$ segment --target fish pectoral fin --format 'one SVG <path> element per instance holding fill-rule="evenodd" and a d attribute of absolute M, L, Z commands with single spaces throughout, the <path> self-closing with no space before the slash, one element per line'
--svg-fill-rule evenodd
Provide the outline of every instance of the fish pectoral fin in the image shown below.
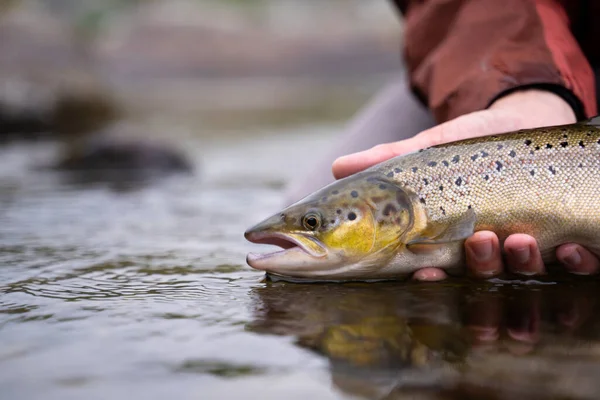
<path fill-rule="evenodd" d="M 427 243 L 411 243 L 406 245 L 407 249 L 412 253 L 418 255 L 431 254 L 443 248 L 445 244 Z"/>
<path fill-rule="evenodd" d="M 429 246 L 434 245 L 440 245 L 464 240 L 471 236 L 474 232 L 476 219 L 476 215 L 473 209 L 468 209 L 468 211 L 457 221 L 445 228 L 442 226 L 435 226 L 429 227 L 419 236 L 407 243 L 407 248 L 412 251 L 417 246 L 421 247 L 425 245 Z"/>

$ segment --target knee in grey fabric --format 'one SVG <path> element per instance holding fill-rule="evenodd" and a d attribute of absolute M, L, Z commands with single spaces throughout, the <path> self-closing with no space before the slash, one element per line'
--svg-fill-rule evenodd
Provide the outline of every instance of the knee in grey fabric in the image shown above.
<path fill-rule="evenodd" d="M 285 198 L 286 204 L 290 204 L 335 180 L 330 169 L 333 161 L 340 156 L 368 149 L 378 144 L 396 141 L 409 138 L 424 130 L 434 126 L 435 122 L 432 115 L 415 97 L 405 79 L 402 78 L 392 82 L 381 90 L 350 122 L 345 130 L 332 142 L 331 147 L 325 156 L 315 162 L 314 168 L 307 175 L 298 177 L 288 188 Z"/>

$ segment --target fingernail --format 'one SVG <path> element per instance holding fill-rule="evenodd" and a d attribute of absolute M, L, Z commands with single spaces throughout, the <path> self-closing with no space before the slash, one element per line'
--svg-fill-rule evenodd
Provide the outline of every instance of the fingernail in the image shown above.
<path fill-rule="evenodd" d="M 492 256 L 492 240 L 483 240 L 472 244 L 472 251 L 476 261 L 481 262 L 486 262 L 490 260 Z"/>
<path fill-rule="evenodd" d="M 575 250 L 571 252 L 568 256 L 564 257 L 563 261 L 567 264 L 569 265 L 567 266 L 575 267 L 579 266 L 580 263 L 581 265 L 582 258 L 578 250 L 576 248 Z"/>
<path fill-rule="evenodd" d="M 521 264 L 523 264 L 527 263 L 530 259 L 530 250 L 529 246 L 528 246 L 521 248 L 517 249 L 513 249 L 511 252 L 513 256 L 515 261 Z"/>

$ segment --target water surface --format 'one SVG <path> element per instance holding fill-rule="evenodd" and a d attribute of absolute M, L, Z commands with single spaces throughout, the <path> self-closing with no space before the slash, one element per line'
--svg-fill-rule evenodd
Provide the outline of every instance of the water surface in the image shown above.
<path fill-rule="evenodd" d="M 159 398 L 198 399 L 365 399 L 596 398 L 600 390 L 600 295 L 598 283 L 576 278 L 561 283 L 496 281 L 477 283 L 459 279 L 443 283 L 318 284 L 314 285 L 264 281 L 262 274 L 245 266 L 245 252 L 261 249 L 243 241 L 243 230 L 280 207 L 285 182 L 311 163 L 337 127 L 310 127 L 294 131 L 172 139 L 184 147 L 198 168 L 197 173 L 150 182 L 86 183 L 68 176 L 36 169 L 54 155 L 57 149 L 48 143 L 7 145 L 0 149 L 3 167 L 0 171 L 0 383 L 2 399 Z"/>

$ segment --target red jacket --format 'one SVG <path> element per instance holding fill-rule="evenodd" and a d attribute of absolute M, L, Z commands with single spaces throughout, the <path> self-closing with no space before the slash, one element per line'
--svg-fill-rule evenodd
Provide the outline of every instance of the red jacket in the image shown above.
<path fill-rule="evenodd" d="M 600 71 L 600 1 L 587 0 L 393 0 L 404 17 L 404 54 L 414 91 L 429 107 L 440 122 L 474 111 L 487 108 L 495 99 L 516 89 L 528 87 L 545 88 L 561 96 L 570 103 L 580 120 L 597 114 L 596 90 L 593 66 Z"/>

